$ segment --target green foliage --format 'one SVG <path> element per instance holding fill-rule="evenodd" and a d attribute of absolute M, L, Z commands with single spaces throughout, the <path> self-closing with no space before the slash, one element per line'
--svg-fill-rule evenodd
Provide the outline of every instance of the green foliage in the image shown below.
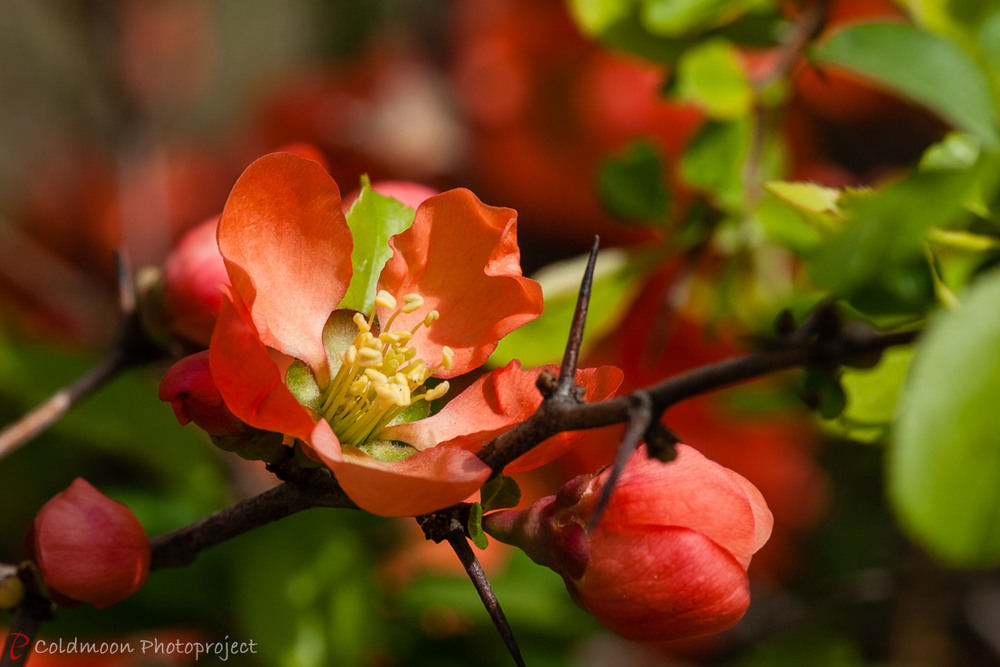
<path fill-rule="evenodd" d="M 351 258 L 354 272 L 347 292 L 339 307 L 369 313 L 373 305 L 379 276 L 386 262 L 393 254 L 388 242 L 391 237 L 409 228 L 412 223 L 415 211 L 392 198 L 381 195 L 373 190 L 366 176 L 362 181 L 361 194 L 346 215 L 354 244 Z"/>
<path fill-rule="evenodd" d="M 541 284 L 545 301 L 545 309 L 541 316 L 507 335 L 490 358 L 490 365 L 501 366 L 514 359 L 519 359 L 525 368 L 553 362 L 561 358 L 567 339 L 587 258 L 580 257 L 550 265 L 533 277 Z M 634 296 L 641 287 L 646 259 L 634 257 L 620 250 L 603 250 L 598 255 L 584 340 L 585 349 L 620 324 Z"/>
<path fill-rule="evenodd" d="M 876 193 L 858 193 L 842 205 L 847 212 L 848 222 L 841 230 L 830 237 L 809 259 L 810 276 L 819 284 L 827 286 L 847 298 L 860 309 L 871 312 L 904 313 L 922 313 L 933 300 L 933 279 L 923 257 L 923 240 L 933 226 L 948 226 L 961 214 L 961 205 L 971 191 L 973 180 L 968 172 L 937 171 L 917 173 Z"/>
<path fill-rule="evenodd" d="M 720 37 L 700 42 L 685 51 L 678 64 L 676 92 L 681 98 L 691 102 L 701 108 L 712 118 L 720 120 L 736 120 L 749 114 L 754 104 L 754 92 L 739 60 L 739 54 L 732 44 Z"/>
<path fill-rule="evenodd" d="M 958 46 L 946 37 L 903 24 L 862 24 L 837 32 L 824 44 L 815 49 L 812 55 L 820 63 L 842 66 L 869 77 L 939 113 L 946 119 L 975 136 L 988 148 L 994 149 L 1000 146 L 997 110 L 991 95 L 989 80 L 979 65 Z"/>
<path fill-rule="evenodd" d="M 658 148 L 651 143 L 640 141 L 630 145 L 617 154 L 605 159 L 599 169 L 597 187 L 600 200 L 610 212 L 626 221 L 647 222 L 664 226 L 667 220 L 670 194 L 665 184 L 663 159 Z"/>
<path fill-rule="evenodd" d="M 479 549 L 484 550 L 488 547 L 489 542 L 482 525 L 483 513 L 483 506 L 479 503 L 472 503 L 467 524 L 467 530 L 471 540 Z"/>
<path fill-rule="evenodd" d="M 1000 503 L 1000 431 L 996 428 L 995 409 L 1000 390 L 1000 313 L 1000 271 L 983 276 L 971 289 L 962 308 L 936 317 L 919 347 L 900 401 L 895 431 L 895 442 L 890 450 L 888 474 L 892 501 L 905 525 L 920 542 L 937 557 L 955 566 L 982 567 L 1000 564 L 1000 523 L 996 514 Z"/>
<path fill-rule="evenodd" d="M 519 486 L 513 478 L 505 475 L 498 475 L 482 486 L 480 490 L 482 509 L 486 512 L 515 507 L 521 501 L 521 491 Z"/>

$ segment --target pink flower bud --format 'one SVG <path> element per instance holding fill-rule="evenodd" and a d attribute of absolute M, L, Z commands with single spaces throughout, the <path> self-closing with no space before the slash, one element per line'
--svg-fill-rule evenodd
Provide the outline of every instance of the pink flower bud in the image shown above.
<path fill-rule="evenodd" d="M 216 216 L 191 229 L 183 235 L 167 260 L 164 271 L 163 303 L 171 330 L 178 335 L 207 347 L 220 309 L 223 296 L 219 286 L 230 284 L 223 260 L 218 248 L 216 234 L 218 220 Z"/>
<path fill-rule="evenodd" d="M 558 495 L 544 498 L 525 510 L 493 513 L 484 518 L 484 529 L 496 539 L 521 547 L 532 559 L 561 573 L 572 596 L 608 628 L 631 640 L 663 641 L 719 632 L 741 619 L 749 604 L 749 589 L 746 571 L 752 556 L 769 538 L 773 519 L 760 492 L 741 476 L 705 458 L 697 450 L 682 444 L 674 461 L 667 463 L 648 458 L 644 446 L 632 454 L 596 527 L 587 534 L 587 527 L 610 471 L 578 477 L 566 484 Z"/>
<path fill-rule="evenodd" d="M 247 428 L 243 422 L 233 415 L 223 400 L 212 376 L 209 364 L 209 352 L 206 350 L 181 359 L 168 369 L 161 381 L 158 395 L 160 400 L 170 402 L 178 421 L 184 426 L 191 421 L 211 435 L 222 436 L 240 432 Z"/>
<path fill-rule="evenodd" d="M 132 595 L 144 584 L 149 569 L 151 553 L 150 543 L 142 526 L 128 507 L 105 496 L 83 479 L 78 477 L 68 489 L 55 496 L 43 506 L 25 537 L 25 547 L 29 557 L 36 561 L 50 590 L 72 602 L 88 602 L 99 608 L 107 607 Z"/>

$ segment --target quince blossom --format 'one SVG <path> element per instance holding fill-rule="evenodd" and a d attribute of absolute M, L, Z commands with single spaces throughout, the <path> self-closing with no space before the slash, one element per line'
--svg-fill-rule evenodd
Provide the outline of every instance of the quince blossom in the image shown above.
<path fill-rule="evenodd" d="M 572 597 L 608 628 L 630 640 L 663 641 L 714 633 L 729 627 L 742 617 L 750 602 L 747 569 L 752 557 L 769 538 L 774 520 L 760 492 L 742 476 L 709 460 L 688 445 L 678 444 L 676 460 L 666 463 L 648 457 L 644 446 L 632 454 L 596 527 L 587 528 L 610 472 L 580 476 L 566 483 L 557 495 L 544 498 L 524 510 L 497 512 L 484 517 L 483 528 L 496 539 L 522 548 L 533 560 L 561 574 Z"/>
<path fill-rule="evenodd" d="M 392 253 L 378 275 L 374 305 L 364 313 L 340 307 L 355 272 L 352 257 L 354 241 L 344 213 L 338 186 L 320 164 L 289 153 L 274 153 L 250 165 L 233 188 L 219 221 L 218 242 L 229 280 L 209 348 L 210 372 L 227 410 L 253 428 L 286 434 L 286 443 L 299 442 L 307 455 L 328 466 L 351 499 L 363 509 L 386 516 L 419 515 L 462 501 L 481 487 L 492 472 L 472 453 L 489 434 L 501 432 L 527 417 L 537 400 L 522 401 L 505 392 L 522 389 L 525 383 L 501 380 L 532 373 L 512 364 L 483 378 L 502 393 L 479 399 L 464 393 L 455 399 L 462 409 L 445 407 L 444 417 L 426 419 L 430 402 L 449 392 L 449 379 L 481 366 L 504 335 L 541 314 L 542 298 L 539 285 L 521 274 L 515 211 L 483 205 L 470 191 L 459 189 L 432 196 L 419 204 L 411 226 L 387 240 Z M 579 373 L 594 399 L 606 398 L 621 383 L 621 372 L 611 367 Z M 549 458 L 535 457 L 534 465 L 560 454 L 563 440 L 544 444 Z"/>

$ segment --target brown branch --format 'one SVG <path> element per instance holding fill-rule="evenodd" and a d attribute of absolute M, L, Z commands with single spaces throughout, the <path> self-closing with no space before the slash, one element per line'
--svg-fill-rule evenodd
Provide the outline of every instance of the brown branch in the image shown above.
<path fill-rule="evenodd" d="M 151 540 L 152 550 L 151 570 L 192 564 L 201 551 L 254 529 L 303 510 L 320 507 L 357 509 L 328 470 L 322 468 L 301 471 L 292 479 L 258 495 L 239 502 L 191 524 Z"/>
<path fill-rule="evenodd" d="M 482 601 L 493 623 L 504 642 L 516 665 L 524 667 L 525 663 L 508 621 L 497 599 L 490 583 L 467 539 L 464 525 L 453 516 L 447 535 L 447 540 L 460 560 Z"/>
<path fill-rule="evenodd" d="M 36 635 L 42 622 L 54 617 L 53 603 L 42 592 L 42 585 L 37 571 L 31 563 L 26 563 L 17 568 L 17 576 L 24 582 L 25 594 L 23 599 L 14 610 L 13 617 L 0 658 L 0 667 L 10 667 L 27 664 L 30 657 Z"/>
<path fill-rule="evenodd" d="M 546 439 L 560 432 L 596 428 L 630 421 L 630 404 L 637 393 L 645 394 L 650 400 L 655 420 L 671 406 L 683 400 L 710 391 L 791 368 L 814 365 L 839 365 L 872 364 L 886 348 L 912 343 L 921 332 L 912 330 L 880 334 L 869 330 L 852 330 L 846 327 L 834 335 L 819 336 L 810 340 L 793 340 L 780 342 L 745 356 L 732 358 L 704 366 L 627 395 L 597 403 L 578 404 L 544 399 L 538 409 L 527 420 L 494 439 L 481 449 L 478 455 L 493 471 L 494 475 L 500 474 L 505 466 Z"/>

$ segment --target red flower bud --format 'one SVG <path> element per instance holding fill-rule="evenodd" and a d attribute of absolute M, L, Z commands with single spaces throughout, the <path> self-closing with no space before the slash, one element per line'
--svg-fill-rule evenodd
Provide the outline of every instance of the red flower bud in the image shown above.
<path fill-rule="evenodd" d="M 760 492 L 739 475 L 711 461 L 687 445 L 677 445 L 678 457 L 668 464 L 648 458 L 644 446 L 631 456 L 596 527 L 587 534 L 586 528 L 610 473 L 609 469 L 596 476 L 582 476 L 568 482 L 557 495 L 544 498 L 525 510 L 500 512 L 484 517 L 484 529 L 496 538 L 522 548 L 532 559 L 561 573 L 572 596 L 608 628 L 629 639 L 659 641 L 716 633 L 736 623 L 749 605 L 749 589 L 746 571 L 752 555 L 768 540 L 773 519 Z"/>
<path fill-rule="evenodd" d="M 207 347 L 220 309 L 223 296 L 219 286 L 229 284 L 229 279 L 216 241 L 217 215 L 193 228 L 183 235 L 167 259 L 164 271 L 163 303 L 171 330 L 178 335 Z"/>
<path fill-rule="evenodd" d="M 105 496 L 83 479 L 78 477 L 68 489 L 55 496 L 43 506 L 25 537 L 25 547 L 29 557 L 36 561 L 50 590 L 55 594 L 76 602 L 88 602 L 99 608 L 107 607 L 132 595 L 144 584 L 149 569 L 151 553 L 150 543 L 142 526 L 128 507 Z"/>
<path fill-rule="evenodd" d="M 158 395 L 160 400 L 170 402 L 178 421 L 183 425 L 193 421 L 197 425 L 211 435 L 222 436 L 240 432 L 247 428 L 243 422 L 233 415 L 222 399 L 211 373 L 209 363 L 209 354 L 206 350 L 181 359 L 167 370 L 161 382 Z"/>

